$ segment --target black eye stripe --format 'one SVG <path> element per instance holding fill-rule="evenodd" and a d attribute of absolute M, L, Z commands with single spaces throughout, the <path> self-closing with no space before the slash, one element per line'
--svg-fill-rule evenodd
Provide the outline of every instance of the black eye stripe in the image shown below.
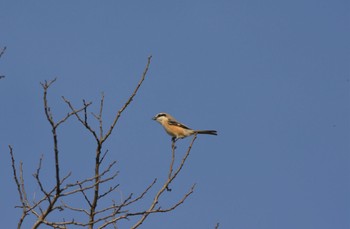
<path fill-rule="evenodd" d="M 161 113 L 157 115 L 157 117 L 166 116 L 166 114 L 162 113 Z"/>

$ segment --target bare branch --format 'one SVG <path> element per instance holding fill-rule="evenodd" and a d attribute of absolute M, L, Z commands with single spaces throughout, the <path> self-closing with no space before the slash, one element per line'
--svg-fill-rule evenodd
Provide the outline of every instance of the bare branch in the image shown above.
<path fill-rule="evenodd" d="M 168 176 L 168 180 L 170 180 L 172 176 L 174 163 L 175 161 L 175 148 L 176 150 L 175 140 L 173 140 L 172 143 L 172 159 L 170 165 Z M 166 189 L 167 191 L 171 191 L 171 190 L 167 185 Z"/>
<path fill-rule="evenodd" d="M 108 137 L 109 137 L 113 130 L 120 117 L 122 113 L 128 106 L 133 100 L 133 99 L 136 95 L 146 76 L 150 65 L 152 56 L 148 56 L 148 61 L 145 68 L 141 78 L 133 93 L 132 94 L 124 105 L 118 112 L 109 130 L 106 134 L 102 140 L 103 143 Z"/>
<path fill-rule="evenodd" d="M 103 154 L 101 158 L 100 163 L 102 163 L 104 159 L 108 152 L 108 150 L 106 150 L 104 154 Z"/>
<path fill-rule="evenodd" d="M 156 183 L 157 179 L 154 179 L 152 183 L 136 198 L 130 201 L 128 201 L 125 203 L 125 207 L 126 206 L 138 201 L 144 197 L 147 193 L 153 186 Z"/>
<path fill-rule="evenodd" d="M 96 211 L 96 214 L 99 214 L 109 210 L 114 209 L 114 212 L 110 215 L 108 217 L 104 217 L 107 219 L 108 218 L 114 217 L 116 214 L 121 213 L 121 209 L 138 201 L 142 199 L 148 192 L 153 186 L 156 183 L 157 179 L 154 179 L 152 183 L 137 197 L 133 199 L 132 200 L 133 193 L 132 193 L 118 206 L 114 204 L 111 206 L 103 209 L 99 211 Z M 112 220 L 107 223 L 106 226 L 112 223 L 115 223 L 118 219 L 116 220 Z M 127 210 L 126 212 L 128 212 Z"/>
<path fill-rule="evenodd" d="M 5 45 L 5 48 L 4 46 L 0 52 L 0 58 L 1 58 L 7 48 Z"/>
<path fill-rule="evenodd" d="M 65 177 L 64 176 L 62 180 L 61 178 L 61 187 L 63 183 L 70 177 L 72 173 L 70 171 Z"/>
<path fill-rule="evenodd" d="M 194 143 L 197 138 L 197 134 L 195 134 L 194 133 L 193 138 L 184 157 L 183 158 L 177 170 L 173 175 L 169 183 L 170 184 L 172 180 L 174 180 L 179 173 L 182 169 L 189 155 L 191 150 Z"/>
<path fill-rule="evenodd" d="M 89 214 L 85 209 L 77 208 L 72 207 L 62 201 L 61 202 L 63 207 L 73 211 L 80 212 L 82 212 L 86 214 L 87 215 Z"/>
<path fill-rule="evenodd" d="M 39 160 L 39 162 L 37 170 L 35 174 L 32 175 L 36 178 L 34 179 L 36 179 L 41 191 L 45 196 L 48 200 L 50 203 L 50 198 L 51 194 L 49 194 L 45 191 L 39 176 L 40 174 L 41 167 L 42 165 L 43 155 L 42 155 Z"/>
<path fill-rule="evenodd" d="M 156 213 L 165 213 L 171 211 L 175 209 L 182 204 L 183 204 L 187 197 L 193 193 L 195 185 L 193 185 L 188 193 L 185 194 L 182 199 L 172 206 L 168 208 L 163 209 L 159 207 L 158 209 L 144 211 L 134 212 L 127 213 L 111 220 L 107 221 L 102 225 L 98 228 L 100 229 L 104 228 L 109 225 L 114 223 L 122 219 L 127 219 L 131 216 L 148 215 Z M 139 221 L 132 227 L 131 228 L 133 229 L 138 227 L 145 221 L 143 220 L 144 221 Z"/>
<path fill-rule="evenodd" d="M 49 192 L 45 191 L 39 176 L 41 168 L 42 158 L 40 158 L 39 165 L 37 171 L 34 175 L 37 181 L 41 191 L 44 193 L 44 197 L 36 204 L 34 204 L 35 207 L 31 207 L 31 212 L 36 215 L 37 215 L 37 219 L 33 227 L 33 228 L 37 228 L 43 223 L 47 225 L 52 225 L 46 221 L 46 217 L 53 211 L 57 209 L 61 210 L 63 208 L 60 206 L 55 206 L 58 199 L 62 197 L 61 193 L 62 191 L 61 186 L 66 179 L 71 175 L 69 174 L 61 180 L 60 177 L 60 169 L 59 158 L 58 141 L 57 130 L 58 126 L 66 121 L 70 117 L 85 109 L 89 104 L 84 107 L 80 109 L 67 114 L 64 118 L 57 122 L 54 121 L 53 115 L 50 107 L 48 104 L 47 94 L 50 87 L 56 80 L 56 77 L 55 79 L 41 83 L 44 91 L 43 96 L 44 109 L 46 117 L 51 126 L 51 130 L 53 139 L 53 147 L 55 163 L 55 174 L 56 186 Z M 45 200 L 48 200 L 48 205 L 44 211 L 39 204 Z M 39 216 L 34 210 L 37 206 L 41 212 Z M 55 194 L 52 193 L 55 191 Z"/>
<path fill-rule="evenodd" d="M 89 103 L 90 105 L 91 103 L 92 102 L 88 103 L 87 104 L 85 100 L 83 100 L 84 108 L 84 119 L 82 119 L 79 115 L 77 111 L 73 106 L 69 100 L 67 100 L 63 95 L 62 98 L 66 103 L 72 111 L 82 125 L 93 135 L 95 140 L 98 142 L 99 142 L 99 139 L 96 133 L 88 123 L 87 108 Z"/>
<path fill-rule="evenodd" d="M 100 103 L 100 109 L 99 114 L 98 116 L 94 114 L 93 114 L 95 118 L 99 121 L 100 137 L 101 140 L 103 137 L 103 121 L 102 117 L 104 102 L 104 93 L 102 93 Z"/>
<path fill-rule="evenodd" d="M 57 127 L 64 122 L 70 117 L 73 115 L 75 115 L 75 114 L 80 112 L 84 110 L 87 110 L 85 109 L 93 103 L 91 102 L 90 102 L 86 104 L 84 102 L 84 107 L 77 110 L 71 112 L 66 115 L 66 116 L 56 123 L 56 127 Z"/>
<path fill-rule="evenodd" d="M 49 81 L 45 81 L 45 83 L 41 83 L 42 86 L 44 90 L 44 94 L 43 96 L 44 102 L 44 106 L 45 114 L 47 118 L 48 121 L 50 122 L 51 126 L 54 126 L 53 118 L 50 108 L 47 103 L 47 92 L 48 88 L 52 85 L 51 84 L 55 82 L 57 78 L 56 78 L 52 80 L 48 82 Z"/>
<path fill-rule="evenodd" d="M 2 49 L 0 52 L 0 58 L 1 58 L 5 51 L 7 47 L 6 46 L 3 48 Z M 4 75 L 0 75 L 0 79 L 5 78 L 5 76 Z"/>
<path fill-rule="evenodd" d="M 9 144 L 9 150 L 11 158 L 13 174 L 14 179 L 17 186 L 18 194 L 19 192 L 20 201 L 22 205 L 22 215 L 18 223 L 17 229 L 21 228 L 21 226 L 24 220 L 27 215 L 27 202 L 26 195 L 24 187 L 23 170 L 22 165 L 22 161 L 20 164 L 20 179 L 18 179 L 18 177 L 15 162 L 13 151 L 13 149 Z M 1 53 L 0 57 L 2 55 Z"/>
<path fill-rule="evenodd" d="M 172 159 L 170 165 L 169 173 L 168 175 L 168 179 L 170 179 L 172 175 L 173 171 L 173 167 L 175 160 L 175 151 L 176 147 L 175 145 L 175 141 L 172 141 Z"/>
<path fill-rule="evenodd" d="M 83 188 L 81 184 L 79 184 L 80 189 L 78 190 L 83 194 L 84 198 L 90 207 L 90 209 L 92 205 L 89 199 L 85 193 L 86 192 L 84 191 L 88 189 Z M 95 186 L 93 184 L 93 186 L 91 188 Z"/>
<path fill-rule="evenodd" d="M 173 158 L 171 163 L 170 166 L 170 175 L 167 180 L 164 184 L 163 186 L 158 192 L 154 198 L 152 203 L 148 210 L 143 214 L 141 218 L 132 228 L 133 229 L 139 227 L 154 210 L 159 201 L 160 196 L 162 195 L 165 190 L 169 190 L 169 188 L 168 188 L 170 184 L 176 177 L 182 169 L 189 155 L 192 148 L 193 144 L 197 137 L 197 133 L 196 135 L 195 133 L 189 147 L 178 168 L 174 174 L 172 174 L 171 175 L 174 158 L 174 154 L 176 153 L 173 153 Z M 179 204 L 174 204 L 175 208 L 181 204 L 189 195 L 193 193 L 194 186 L 192 186 L 191 190 L 188 194 L 187 193 Z M 175 151 L 176 147 L 175 148 L 175 144 L 173 141 L 172 146 L 173 152 Z M 161 211 L 160 209 L 157 210 Z"/>
<path fill-rule="evenodd" d="M 96 183 L 94 183 L 91 185 L 83 187 L 82 185 L 83 185 L 89 182 L 96 180 L 96 176 L 93 176 L 93 177 L 85 179 L 81 181 L 76 181 L 78 182 L 71 184 L 67 184 L 64 188 L 63 186 L 62 191 L 65 191 L 69 189 L 70 188 L 74 188 L 78 186 L 79 186 L 79 188 L 71 191 L 64 192 L 60 195 L 64 196 L 68 196 L 73 194 L 79 192 L 91 189 L 95 187 Z M 99 179 L 99 183 L 103 183 L 113 179 L 118 175 L 118 172 L 116 172 L 112 175 L 111 176 L 104 179 L 100 179 L 109 172 L 110 172 L 111 168 L 115 165 L 116 161 L 113 161 L 103 172 L 98 175 Z M 80 186 L 84 188 L 82 189 L 80 188 Z"/>
<path fill-rule="evenodd" d="M 109 188 L 105 193 L 99 195 L 99 199 L 103 198 L 104 197 L 112 192 L 121 185 L 118 184 L 114 186 Z"/>
<path fill-rule="evenodd" d="M 93 229 L 93 225 L 95 221 L 95 215 L 97 203 L 100 195 L 99 193 L 100 191 L 100 182 L 99 177 L 101 162 L 101 155 L 102 145 L 108 138 L 112 132 L 121 114 L 128 106 L 131 102 L 135 96 L 145 78 L 150 64 L 151 56 L 148 58 L 148 62 L 145 69 L 140 81 L 132 94 L 124 105 L 118 112 L 112 124 L 107 133 L 103 136 L 102 118 L 102 114 L 103 106 L 104 96 L 102 96 L 101 100 L 99 116 L 96 117 L 98 118 L 100 125 L 100 137 L 98 140 L 96 133 L 89 127 L 87 123 L 85 123 L 86 128 L 91 129 L 90 132 L 92 132 L 94 135 L 97 142 L 95 162 L 95 175 L 96 177 L 95 182 L 94 193 L 92 203 L 92 205 L 90 209 L 89 224 L 89 228 Z"/>
<path fill-rule="evenodd" d="M 56 194 L 59 195 L 60 193 L 60 183 L 59 162 L 58 153 L 59 155 L 58 149 L 58 145 L 57 134 L 56 130 L 57 126 L 54 121 L 53 116 L 51 112 L 51 110 L 48 104 L 47 96 L 47 92 L 49 88 L 56 80 L 56 78 L 48 82 L 46 80 L 45 83 L 41 83 L 42 86 L 44 90 L 43 100 L 44 104 L 44 109 L 46 116 L 46 117 L 50 124 L 52 128 L 53 139 L 54 143 L 54 152 L 55 164 L 56 190 Z"/>

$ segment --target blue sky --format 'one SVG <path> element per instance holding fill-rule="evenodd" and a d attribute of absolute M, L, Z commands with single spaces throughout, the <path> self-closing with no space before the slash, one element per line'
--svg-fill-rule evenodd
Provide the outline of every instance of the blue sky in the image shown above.
<path fill-rule="evenodd" d="M 7 145 L 12 144 L 18 162 L 23 161 L 29 197 L 38 196 L 39 190 L 31 176 L 35 171 L 40 155 L 44 154 L 43 175 L 48 187 L 53 181 L 52 141 L 49 127 L 44 115 L 40 82 L 58 77 L 50 91 L 49 98 L 56 120 L 70 111 L 61 99 L 62 94 L 76 105 L 83 99 L 93 102 L 91 110 L 97 112 L 101 92 L 105 94 L 105 122 L 107 127 L 113 118 L 113 114 L 122 106 L 138 82 L 149 55 L 153 57 L 148 75 L 134 101 L 122 116 L 106 147 L 110 152 L 108 160 L 117 160 L 117 170 L 121 171 L 116 181 L 121 185 L 114 199 L 142 190 L 155 178 L 165 179 L 171 155 L 170 139 L 159 125 L 150 119 L 157 112 L 169 112 L 180 121 L 195 129 L 217 129 L 219 136 L 199 136 L 184 169 L 163 201 L 165 205 L 177 200 L 196 182 L 195 192 L 183 205 L 173 212 L 152 217 L 140 228 L 213 228 L 218 221 L 222 228 L 294 229 L 299 228 L 350 228 L 350 55 L 349 2 L 344 0 L 248 1 L 214 1 L 204 0 L 174 1 L 0 1 L 0 47 L 7 46 L 7 50 L 0 60 L 0 73 L 7 77 L 0 80 L 1 115 L 0 124 L 0 180 L 2 184 L 0 202 L 3 228 L 15 228 L 21 212 L 14 207 L 19 201 L 12 175 Z M 92 175 L 94 152 L 93 140 L 73 117 L 59 130 L 60 152 L 63 172 L 73 171 L 73 179 Z M 191 139 L 178 141 L 178 153 L 183 154 Z M 32 219 L 28 218 L 23 228 L 30 228 Z M 141 207 L 149 206 L 144 202 Z"/>

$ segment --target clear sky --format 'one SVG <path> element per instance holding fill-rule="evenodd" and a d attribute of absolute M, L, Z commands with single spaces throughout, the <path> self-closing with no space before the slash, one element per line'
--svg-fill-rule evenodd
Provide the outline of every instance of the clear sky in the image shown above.
<path fill-rule="evenodd" d="M 83 99 L 93 102 L 92 111 L 97 112 L 101 92 L 105 94 L 105 120 L 107 128 L 114 114 L 123 104 L 138 82 L 149 55 L 154 55 L 146 80 L 133 102 L 121 118 L 106 146 L 110 153 L 107 160 L 117 160 L 117 169 L 120 173 L 115 182 L 121 183 L 114 199 L 120 199 L 132 192 L 139 192 L 155 178 L 165 179 L 171 155 L 170 139 L 159 125 L 150 118 L 159 112 L 169 112 L 180 121 L 195 129 L 217 129 L 219 136 L 199 136 L 184 169 L 163 200 L 164 206 L 177 200 L 193 183 L 197 184 L 194 194 L 181 206 L 173 212 L 152 217 L 140 228 L 213 228 L 218 221 L 222 228 L 253 229 L 311 229 L 350 229 L 350 3 L 346 0 L 305 0 L 283 1 L 234 0 L 126 1 L 54 1 L 50 0 L 24 1 L 2 0 L 0 4 L 0 48 L 7 45 L 7 50 L 0 60 L 0 74 L 7 77 L 0 80 L 1 117 L 0 122 L 0 180 L 1 184 L 0 211 L 2 228 L 15 228 L 21 211 L 13 206 L 20 204 L 12 174 L 7 145 L 12 144 L 18 162 L 24 161 L 25 180 L 28 185 L 28 196 L 35 198 L 40 192 L 31 175 L 35 172 L 40 154 L 44 155 L 43 174 L 47 187 L 53 183 L 52 139 L 49 125 L 44 115 L 40 82 L 58 77 L 48 96 L 55 118 L 63 117 L 69 110 L 61 99 L 62 94 L 76 105 Z M 73 179 L 93 174 L 94 144 L 92 137 L 73 118 L 59 130 L 60 152 L 63 172 L 73 171 Z M 191 139 L 178 141 L 178 154 L 183 154 Z M 30 228 L 31 222 L 29 217 L 23 228 Z M 144 202 L 141 207 L 149 206 Z"/>

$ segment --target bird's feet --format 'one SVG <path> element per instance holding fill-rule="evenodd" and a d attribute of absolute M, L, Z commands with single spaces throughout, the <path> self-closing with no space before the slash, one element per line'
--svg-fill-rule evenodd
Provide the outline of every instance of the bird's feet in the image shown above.
<path fill-rule="evenodd" d="M 178 139 L 179 138 L 173 137 L 172 138 L 172 148 L 175 149 L 176 149 L 176 148 L 175 144 Z"/>
<path fill-rule="evenodd" d="M 173 189 L 171 189 L 167 186 L 166 185 L 166 190 L 169 192 L 173 191 L 171 190 Z"/>

